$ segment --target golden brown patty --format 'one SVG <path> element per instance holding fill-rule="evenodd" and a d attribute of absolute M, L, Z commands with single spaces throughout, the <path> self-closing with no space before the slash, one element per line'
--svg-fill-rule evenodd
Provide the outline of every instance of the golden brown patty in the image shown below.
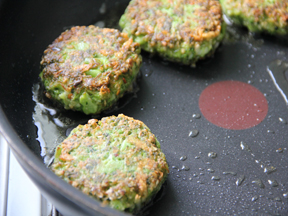
<path fill-rule="evenodd" d="M 142 61 L 139 44 L 134 42 L 126 33 L 122 33 L 116 29 L 100 28 L 93 26 L 78 26 L 64 32 L 44 51 L 44 55 L 41 62 L 42 71 L 40 75 L 47 92 L 46 95 L 50 98 L 58 101 L 67 109 L 82 111 L 87 114 L 96 114 L 111 107 L 126 91 L 130 89 L 138 73 Z"/>
<path fill-rule="evenodd" d="M 135 41 L 139 43 L 144 50 L 157 53 L 161 56 L 169 60 L 186 64 L 191 64 L 211 53 L 219 44 L 223 37 L 224 31 L 222 27 L 222 13 L 220 3 L 216 0 L 132 0 L 128 6 L 124 14 L 121 18 L 119 23 L 125 32 L 132 36 Z"/>
<path fill-rule="evenodd" d="M 56 149 L 55 158 L 51 168 L 56 174 L 75 187 L 81 190 L 85 193 L 119 210 L 133 212 L 137 211 L 144 205 L 159 191 L 169 172 L 168 166 L 164 155 L 156 138 L 144 123 L 121 114 L 116 117 L 114 116 L 103 118 L 99 121 L 95 119 L 89 120 L 88 124 L 84 125 L 80 125 L 72 131 L 68 138 L 63 141 Z"/>

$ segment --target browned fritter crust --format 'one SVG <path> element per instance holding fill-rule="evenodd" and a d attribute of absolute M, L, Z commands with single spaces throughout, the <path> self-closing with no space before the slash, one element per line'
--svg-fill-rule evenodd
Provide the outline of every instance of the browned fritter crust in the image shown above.
<path fill-rule="evenodd" d="M 272 1 L 266 0 L 220 0 L 222 6 L 225 13 L 229 17 L 237 24 L 243 25 L 247 27 L 250 31 L 257 32 L 267 32 L 271 34 L 277 34 L 284 35 L 288 33 L 288 0 L 276 0 Z"/>
<path fill-rule="evenodd" d="M 47 91 L 47 96 L 62 102 L 65 108 L 83 111 L 87 114 L 96 114 L 110 106 L 130 87 L 138 72 L 142 61 L 139 44 L 134 42 L 127 34 L 115 29 L 104 28 L 102 29 L 95 26 L 76 26 L 62 33 L 44 52 L 41 62 L 42 71 L 40 76 L 43 81 Z M 98 108 L 94 108 L 95 112 L 88 109 L 79 99 L 84 92 L 89 93 L 89 97 Z M 59 97 L 64 91 L 65 93 Z"/>
<path fill-rule="evenodd" d="M 214 45 L 222 39 L 221 35 L 223 32 L 222 23 L 222 11 L 219 1 L 215 0 L 132 0 L 126 9 L 125 13 L 121 18 L 119 23 L 123 30 L 133 37 L 135 41 L 139 42 L 142 48 L 147 51 L 152 52 L 156 51 L 161 55 L 173 61 L 173 58 L 181 62 L 181 54 L 184 54 L 184 63 L 188 63 L 203 57 L 206 53 L 199 52 L 199 47 L 203 45 L 207 51 L 207 49 L 212 50 Z"/>
<path fill-rule="evenodd" d="M 131 211 L 137 211 L 144 205 L 159 191 L 169 172 L 168 165 L 159 143 L 154 135 L 144 123 L 127 116 L 120 114 L 121 115 L 102 118 L 100 121 L 92 119 L 85 125 L 80 125 L 72 131 L 68 138 L 63 141 L 56 149 L 55 158 L 54 162 L 51 167 L 56 174 L 75 187 L 79 188 L 83 192 L 96 198 L 116 209 Z"/>
<path fill-rule="evenodd" d="M 166 0 L 169 4 L 173 5 L 173 12 L 180 17 L 184 15 L 184 9 L 185 5 L 199 5 L 199 8 L 195 9 L 194 14 L 187 15 L 187 20 L 177 26 L 177 32 L 173 30 L 172 26 L 173 18 L 166 13 L 163 13 L 159 8 L 163 7 L 161 1 L 157 0 L 134 0 L 127 8 L 126 13 L 131 19 L 132 29 L 132 33 L 136 35 L 144 34 L 151 39 L 153 47 L 153 41 L 160 41 L 163 46 L 173 47 L 173 42 L 177 41 L 180 39 L 189 43 L 192 41 L 199 41 L 208 40 L 219 35 L 221 31 L 222 13 L 220 3 L 216 0 L 180 0 L 176 1 L 172 0 Z M 193 23 L 189 23 L 190 16 Z"/>

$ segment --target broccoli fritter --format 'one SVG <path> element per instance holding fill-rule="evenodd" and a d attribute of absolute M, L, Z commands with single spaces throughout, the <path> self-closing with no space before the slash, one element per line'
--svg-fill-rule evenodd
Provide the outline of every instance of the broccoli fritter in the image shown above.
<path fill-rule="evenodd" d="M 220 0 L 224 13 L 236 24 L 245 26 L 252 32 L 265 32 L 270 34 L 279 35 L 284 35 L 288 34 L 288 0 Z"/>
<path fill-rule="evenodd" d="M 131 90 L 134 81 L 138 73 L 142 61 L 139 44 L 134 42 L 126 33 L 122 33 L 118 30 L 105 28 L 102 29 L 94 26 L 76 26 L 62 33 L 44 52 L 41 62 L 41 72 L 40 76 L 46 89 L 46 96 L 49 98 L 59 102 L 63 105 L 65 109 L 70 109 L 78 111 L 82 111 L 86 114 L 97 114 L 109 108 L 127 91 Z"/>
<path fill-rule="evenodd" d="M 169 170 L 164 153 L 161 151 L 159 142 L 144 123 L 121 114 L 116 117 L 114 116 L 102 118 L 100 121 L 93 119 L 89 120 L 87 125 L 80 125 L 71 132 L 68 138 L 65 139 L 56 149 L 54 162 L 51 166 L 52 171 L 66 181 L 86 194 L 91 196 L 116 209 L 123 211 L 136 212 L 153 198 L 153 197 L 160 189 L 167 177 Z"/>
<path fill-rule="evenodd" d="M 123 31 L 125 32 L 141 45 L 141 48 L 148 52 L 157 53 L 164 58 L 168 60 L 185 64 L 194 64 L 196 61 L 212 54 L 221 41 L 225 31 L 225 24 L 222 20 L 222 12 L 220 4 L 217 0 L 132 0 L 129 4 L 121 18 L 119 24 Z"/>

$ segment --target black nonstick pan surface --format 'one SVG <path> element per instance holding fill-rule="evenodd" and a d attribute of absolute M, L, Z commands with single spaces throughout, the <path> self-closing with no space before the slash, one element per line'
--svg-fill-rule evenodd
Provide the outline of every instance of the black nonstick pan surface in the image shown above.
<path fill-rule="evenodd" d="M 39 86 L 39 64 L 43 51 L 63 31 L 73 26 L 95 24 L 107 27 L 117 27 L 117 21 L 130 1 L 1 1 L 0 3 L 0 43 L 1 47 L 0 58 L 0 130 L 7 140 L 20 163 L 34 182 L 40 189 L 45 197 L 51 201 L 63 215 L 125 215 L 102 205 L 83 194 L 54 175 L 47 167 L 54 148 L 77 123 L 84 123 L 91 118 L 100 118 L 104 116 L 121 113 L 143 121 L 157 137 L 169 163 L 170 173 L 167 182 L 153 204 L 142 214 L 157 215 L 288 215 L 288 153 L 287 149 L 288 115 L 285 93 L 287 89 L 288 59 L 288 39 L 262 35 L 251 35 L 246 30 L 228 25 L 226 38 L 212 58 L 200 61 L 193 67 L 170 63 L 156 56 L 143 52 L 143 62 L 137 90 L 120 101 L 118 108 L 97 116 L 87 116 L 83 114 L 55 109 L 49 102 L 41 97 Z M 203 115 L 199 100 L 204 90 L 215 83 L 234 80 L 256 88 L 266 99 L 268 104 L 267 113 L 255 126 L 236 130 L 218 126 Z"/>

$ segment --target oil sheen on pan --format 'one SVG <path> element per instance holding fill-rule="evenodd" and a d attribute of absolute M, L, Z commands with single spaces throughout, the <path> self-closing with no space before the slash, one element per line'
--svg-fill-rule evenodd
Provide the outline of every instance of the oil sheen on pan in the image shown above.
<path fill-rule="evenodd" d="M 200 96 L 199 101 L 199 106 L 202 113 L 205 118 L 212 123 L 220 127 L 228 129 L 236 130 L 240 130 L 250 128 L 255 126 L 262 122 L 265 118 L 267 114 L 268 110 L 268 104 L 266 99 L 264 95 L 256 88 L 246 83 L 238 81 L 222 81 L 212 84 L 205 89 L 204 89 Z"/>

